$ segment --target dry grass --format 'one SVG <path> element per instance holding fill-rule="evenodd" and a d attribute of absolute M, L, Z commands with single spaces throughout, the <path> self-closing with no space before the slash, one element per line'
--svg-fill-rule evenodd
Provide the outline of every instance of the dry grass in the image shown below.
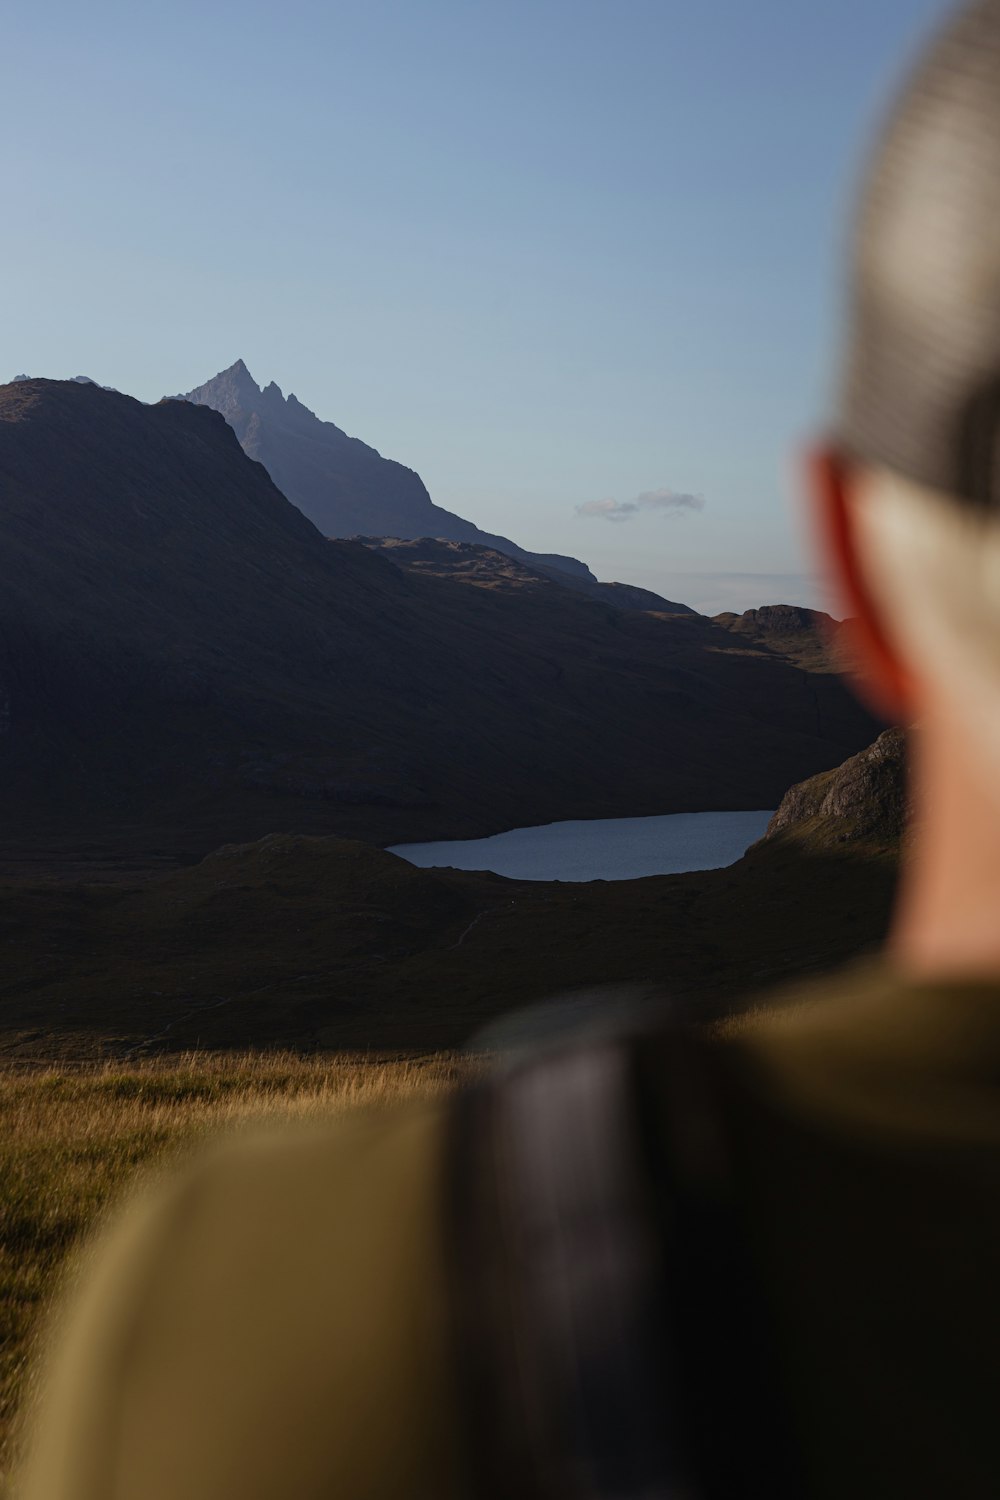
<path fill-rule="evenodd" d="M 424 1098 L 449 1089 L 472 1064 L 448 1055 L 412 1059 L 304 1058 L 291 1054 L 190 1054 L 178 1058 L 66 1068 L 14 1067 L 0 1070 L 0 1493 L 8 1467 L 11 1424 L 26 1385 L 32 1335 L 40 1314 L 54 1291 L 66 1254 L 146 1165 L 190 1148 L 208 1133 L 263 1120 L 333 1115 L 344 1110 Z"/>

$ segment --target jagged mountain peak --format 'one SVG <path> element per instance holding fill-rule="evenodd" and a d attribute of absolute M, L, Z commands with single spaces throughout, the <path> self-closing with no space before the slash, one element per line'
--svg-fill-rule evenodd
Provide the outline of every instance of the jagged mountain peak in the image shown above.
<path fill-rule="evenodd" d="M 250 372 L 243 358 L 238 358 L 231 366 L 215 375 L 214 380 L 223 380 L 227 377 L 247 381 L 253 385 L 255 389 L 259 389 Z"/>
<path fill-rule="evenodd" d="M 280 386 L 273 380 L 260 386 L 254 378 L 244 360 L 240 358 L 200 386 L 178 398 L 211 407 L 220 412 L 235 429 L 241 442 L 249 453 L 248 433 L 259 433 L 261 415 L 279 424 L 291 421 L 300 425 L 303 421 L 327 429 L 338 437 L 347 440 L 345 435 L 331 423 L 324 423 L 292 395 L 286 399 Z M 260 454 L 255 451 L 250 455 L 260 459 Z M 297 499 L 293 502 L 305 509 Z"/>
<path fill-rule="evenodd" d="M 236 427 L 239 417 L 249 417 L 259 406 L 262 393 L 243 359 L 239 358 L 231 365 L 194 390 L 180 395 L 176 399 L 186 400 L 195 404 L 208 406 L 220 412 L 232 426 Z"/>
<path fill-rule="evenodd" d="M 245 452 L 266 467 L 281 491 L 328 537 L 376 536 L 408 539 L 435 537 L 493 548 L 534 567 L 547 566 L 579 579 L 596 582 L 586 565 L 574 558 L 530 553 L 506 538 L 483 532 L 472 523 L 434 504 L 418 473 L 317 416 L 292 393 L 286 399 L 275 381 L 260 389 L 241 360 L 180 398 L 218 410 L 232 426 Z"/>

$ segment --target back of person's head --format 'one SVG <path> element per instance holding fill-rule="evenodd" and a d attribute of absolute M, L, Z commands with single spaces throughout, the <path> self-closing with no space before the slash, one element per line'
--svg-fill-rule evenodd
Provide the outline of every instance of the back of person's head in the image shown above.
<path fill-rule="evenodd" d="M 876 697 L 892 716 L 907 717 L 938 711 L 957 718 L 979 748 L 982 771 L 1000 765 L 1000 0 L 979 0 L 957 12 L 925 52 L 896 103 L 871 159 L 856 228 L 845 357 L 835 432 L 818 468 L 827 510 L 841 508 L 832 528 L 849 606 L 871 616 Z"/>

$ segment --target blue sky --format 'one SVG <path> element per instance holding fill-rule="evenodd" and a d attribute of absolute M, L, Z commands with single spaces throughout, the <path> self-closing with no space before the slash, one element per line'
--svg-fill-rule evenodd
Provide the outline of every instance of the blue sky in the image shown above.
<path fill-rule="evenodd" d="M 818 597 L 794 514 L 795 454 L 826 413 L 834 359 L 846 214 L 864 145 L 906 58 L 946 8 L 937 0 L 753 0 L 381 0 L 152 6 L 36 0 L 6 16 L 0 78 L 5 107 L 5 273 L 0 281 L 4 374 L 88 375 L 147 400 L 192 387 L 241 356 L 261 384 L 273 379 L 323 416 L 420 471 L 436 501 L 531 548 L 581 555 L 603 576 L 637 582 L 709 609 Z M 661 490 L 703 497 L 702 510 L 643 507 L 618 522 L 576 508 Z"/>

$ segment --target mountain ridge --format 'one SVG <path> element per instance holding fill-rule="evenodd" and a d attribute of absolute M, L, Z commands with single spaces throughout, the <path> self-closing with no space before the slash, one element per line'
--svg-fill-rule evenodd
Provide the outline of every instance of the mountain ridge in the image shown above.
<path fill-rule="evenodd" d="M 490 533 L 434 503 L 418 473 L 317 416 L 292 393 L 286 398 L 275 381 L 260 388 L 241 357 L 232 366 L 178 398 L 222 412 L 249 456 L 263 463 L 281 491 L 330 538 L 391 537 L 409 541 L 431 538 L 486 547 L 515 558 L 527 566 L 571 577 L 580 585 L 603 586 L 581 560 L 560 554 L 535 554 L 503 536 Z M 683 612 L 687 607 L 662 600 L 660 606 Z"/>
<path fill-rule="evenodd" d="M 381 537 L 360 537 L 351 539 L 378 553 L 405 571 L 445 577 L 486 587 L 523 586 L 532 582 L 567 588 L 593 600 L 621 609 L 635 609 L 671 614 L 695 615 L 694 610 L 637 586 L 618 583 L 602 583 L 592 577 L 582 578 L 541 564 L 529 565 L 520 559 L 485 546 L 436 538 L 401 539 Z"/>
<path fill-rule="evenodd" d="M 870 740 L 874 725 L 834 677 L 810 672 L 699 617 L 622 611 L 561 589 L 522 588 L 513 600 L 445 578 L 409 574 L 360 544 L 328 541 L 245 452 L 221 413 L 174 399 L 151 406 L 93 385 L 39 380 L 0 386 L 0 803 L 8 834 L 70 840 L 70 829 L 125 830 L 135 848 L 169 847 L 191 856 L 228 840 L 257 838 L 276 829 L 396 842 L 430 837 L 469 836 L 560 818 L 775 806 L 788 785 L 835 764 Z"/>

